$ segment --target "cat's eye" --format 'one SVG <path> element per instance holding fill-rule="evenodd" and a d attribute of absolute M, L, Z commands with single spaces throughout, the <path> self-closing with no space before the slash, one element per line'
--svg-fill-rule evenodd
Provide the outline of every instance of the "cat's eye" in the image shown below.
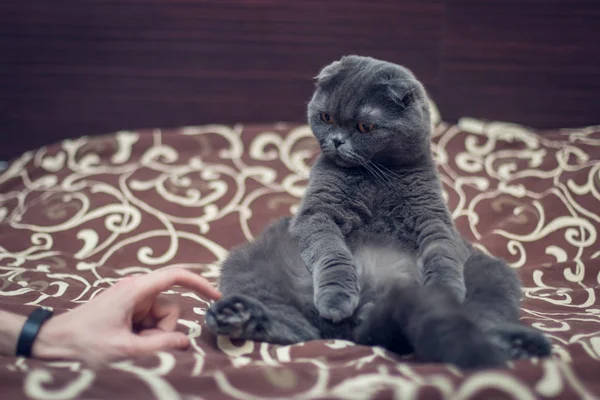
<path fill-rule="evenodd" d="M 371 124 L 359 122 L 357 126 L 357 129 L 362 133 L 368 133 L 374 130 L 375 129 L 375 125 L 373 124 Z"/>
<path fill-rule="evenodd" d="M 327 113 L 323 112 L 321 112 L 320 115 L 321 120 L 325 123 L 331 125 L 333 125 L 335 121 L 334 120 L 332 116 Z"/>

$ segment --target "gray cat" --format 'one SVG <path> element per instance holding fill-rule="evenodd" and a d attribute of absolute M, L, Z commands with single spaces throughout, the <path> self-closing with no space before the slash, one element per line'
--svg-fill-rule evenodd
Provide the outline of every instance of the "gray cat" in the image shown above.
<path fill-rule="evenodd" d="M 347 56 L 323 69 L 317 78 L 316 90 L 308 107 L 308 120 L 322 151 L 311 172 L 308 188 L 297 214 L 273 223 L 253 242 L 234 249 L 222 267 L 220 287 L 224 297 L 208 310 L 205 321 L 212 332 L 232 337 L 282 344 L 329 338 L 352 340 L 360 344 L 381 346 L 400 354 L 414 352 L 422 361 L 445 362 L 466 368 L 501 365 L 509 359 L 550 354 L 550 344 L 540 332 L 519 324 L 520 283 L 515 272 L 502 261 L 477 251 L 457 232 L 442 196 L 441 185 L 430 148 L 431 123 L 424 88 L 409 70 L 397 65 L 365 57 Z"/>

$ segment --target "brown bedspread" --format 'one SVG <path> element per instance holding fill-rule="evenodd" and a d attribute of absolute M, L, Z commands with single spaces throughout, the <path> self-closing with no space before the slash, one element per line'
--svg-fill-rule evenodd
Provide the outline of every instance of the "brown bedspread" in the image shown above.
<path fill-rule="evenodd" d="M 185 304 L 179 327 L 193 338 L 193 346 L 184 352 L 165 352 L 144 358 L 116 363 L 96 372 L 77 362 L 48 362 L 12 357 L 0 357 L 1 398 L 65 399 L 72 398 L 184 399 L 257 398 L 425 398 L 593 398 L 600 395 L 600 248 L 597 237 L 600 225 L 600 127 L 577 130 L 545 132 L 543 136 L 516 126 L 465 120 L 457 126 L 439 125 L 435 131 L 434 146 L 450 208 L 461 232 L 486 250 L 509 261 L 520 273 L 524 285 L 523 322 L 543 330 L 553 341 L 553 359 L 514 362 L 509 368 L 466 373 L 443 365 L 423 365 L 376 348 L 362 347 L 343 341 L 322 341 L 279 347 L 262 343 L 236 342 L 214 336 L 202 325 L 206 301 L 179 288 L 168 292 Z M 293 212 L 307 183 L 308 165 L 317 148 L 306 126 L 277 125 L 265 126 L 213 126 L 134 132 L 71 140 L 24 154 L 0 174 L 0 307 L 25 314 L 39 304 L 65 311 L 97 295 L 122 277 L 176 265 L 188 267 L 213 280 L 219 276 L 218 263 L 230 248 L 257 235 L 270 220 Z"/>

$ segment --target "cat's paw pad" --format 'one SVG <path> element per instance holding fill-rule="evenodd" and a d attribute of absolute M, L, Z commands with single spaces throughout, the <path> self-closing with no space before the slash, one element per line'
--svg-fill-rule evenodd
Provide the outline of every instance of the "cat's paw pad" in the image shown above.
<path fill-rule="evenodd" d="M 522 359 L 534 357 L 548 357 L 551 353 L 551 343 L 542 333 L 532 328 L 514 324 L 509 325 L 496 328 L 487 333 L 494 344 L 500 347 L 510 355 L 511 359 Z"/>
<path fill-rule="evenodd" d="M 220 300 L 213 304 L 207 311 L 205 318 L 205 322 L 211 331 L 220 335 L 224 335 L 236 338 L 246 338 L 252 335 L 264 318 L 264 314 L 261 303 L 245 296 L 232 296 Z"/>
<path fill-rule="evenodd" d="M 337 323 L 351 316 L 354 312 L 358 304 L 359 298 L 358 294 L 356 293 L 346 291 L 340 288 L 330 288 L 327 290 L 322 291 L 315 296 L 315 306 L 319 313 L 320 317 L 331 321 Z"/>

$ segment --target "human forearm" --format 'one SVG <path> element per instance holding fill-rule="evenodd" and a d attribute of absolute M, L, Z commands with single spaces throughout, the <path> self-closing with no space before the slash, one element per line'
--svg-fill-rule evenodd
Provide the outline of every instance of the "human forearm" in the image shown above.
<path fill-rule="evenodd" d="M 26 320 L 26 317 L 0 310 L 0 354 L 8 356 L 14 355 L 16 351 L 17 341 L 21 330 Z"/>
<path fill-rule="evenodd" d="M 75 352 L 72 348 L 71 331 L 68 324 L 61 316 L 56 316 L 46 321 L 42 326 L 34 342 L 32 349 L 32 357 L 43 359 L 66 359 L 75 357 Z M 28 317 L 0 310 L 0 354 L 8 356 L 12 356 L 16 354 L 17 344 L 21 331 Z"/>

